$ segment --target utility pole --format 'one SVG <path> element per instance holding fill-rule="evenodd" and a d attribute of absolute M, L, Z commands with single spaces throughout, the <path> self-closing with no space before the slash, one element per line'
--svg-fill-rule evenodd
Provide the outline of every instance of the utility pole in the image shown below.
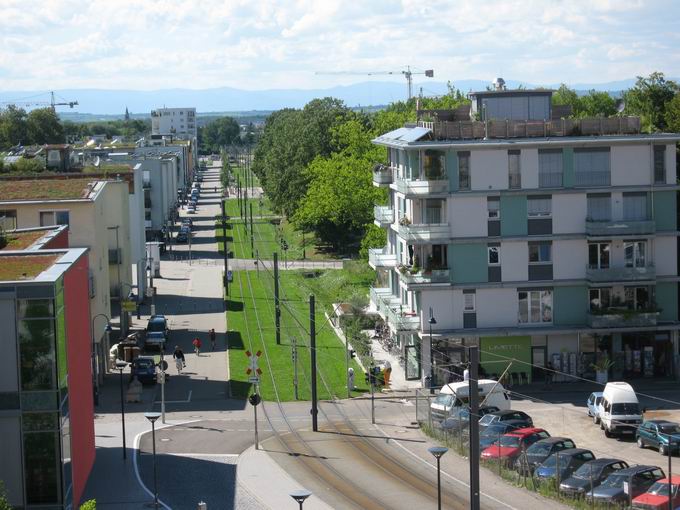
<path fill-rule="evenodd" d="M 469 422 L 470 431 L 469 435 L 470 439 L 469 445 L 470 471 L 470 510 L 480 510 L 479 466 L 479 424 L 476 418 L 479 414 L 478 372 L 479 362 L 479 347 L 477 345 L 469 347 L 470 371 L 469 388 L 470 414 L 471 418 Z"/>
<path fill-rule="evenodd" d="M 226 294 L 228 297 L 229 293 L 228 270 L 228 248 L 226 226 L 226 219 L 225 202 L 223 198 L 221 200 L 222 222 L 224 254 L 224 285 L 226 290 Z"/>
<path fill-rule="evenodd" d="M 280 327 L 280 317 L 281 313 L 280 311 L 279 288 L 279 281 L 278 258 L 278 252 L 273 253 L 274 273 L 274 286 L 275 314 L 276 343 L 279 346 L 281 342 Z"/>
<path fill-rule="evenodd" d="M 313 294 L 311 294 L 309 299 L 310 327 L 310 343 L 311 375 L 311 387 L 312 407 L 311 411 L 312 417 L 312 427 L 314 432 L 318 432 L 318 419 L 317 396 L 317 377 L 316 354 L 316 341 L 315 318 L 315 298 Z"/>
<path fill-rule="evenodd" d="M 254 234 L 253 213 L 253 207 L 252 200 L 249 204 L 250 220 L 250 229 L 251 251 L 251 258 L 254 257 Z"/>
<path fill-rule="evenodd" d="M 297 344 L 296 337 L 292 337 L 292 359 L 294 371 L 294 376 L 293 380 L 294 388 L 294 396 L 295 400 L 298 400 L 298 377 L 297 354 Z"/>

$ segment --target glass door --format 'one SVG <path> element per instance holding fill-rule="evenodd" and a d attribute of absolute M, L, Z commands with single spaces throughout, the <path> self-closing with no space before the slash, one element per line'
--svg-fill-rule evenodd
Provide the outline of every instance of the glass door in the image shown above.
<path fill-rule="evenodd" d="M 532 349 L 532 373 L 531 375 L 532 381 L 545 381 L 545 371 L 542 369 L 545 367 L 546 351 L 546 346 L 533 346 Z"/>
<path fill-rule="evenodd" d="M 407 380 L 416 380 L 420 378 L 421 367 L 420 366 L 419 345 L 405 345 L 405 376 Z"/>

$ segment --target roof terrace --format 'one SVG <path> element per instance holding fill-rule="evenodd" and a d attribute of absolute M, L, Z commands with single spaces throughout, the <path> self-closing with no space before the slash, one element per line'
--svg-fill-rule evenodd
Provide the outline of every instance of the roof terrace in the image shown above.
<path fill-rule="evenodd" d="M 35 255 L 31 254 L 29 255 L 14 255 L 2 257 L 0 265 L 0 281 L 32 280 L 50 267 L 63 255 L 59 254 L 55 254 Z"/>

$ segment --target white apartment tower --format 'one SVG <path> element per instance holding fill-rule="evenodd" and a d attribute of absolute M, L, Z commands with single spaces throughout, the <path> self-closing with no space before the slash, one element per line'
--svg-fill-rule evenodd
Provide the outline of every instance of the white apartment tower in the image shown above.
<path fill-rule="evenodd" d="M 152 135 L 161 135 L 172 136 L 185 139 L 197 139 L 196 108 L 160 108 L 151 111 L 152 129 Z"/>

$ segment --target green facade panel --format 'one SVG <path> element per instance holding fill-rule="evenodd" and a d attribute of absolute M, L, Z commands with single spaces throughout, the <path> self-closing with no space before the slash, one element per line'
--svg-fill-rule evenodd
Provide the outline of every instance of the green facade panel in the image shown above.
<path fill-rule="evenodd" d="M 510 337 L 480 337 L 480 363 L 488 377 L 494 374 L 499 376 L 510 366 L 508 373 L 525 373 L 531 383 L 531 373 L 530 364 L 532 363 L 531 354 L 531 336 L 514 336 Z"/>
<path fill-rule="evenodd" d="M 677 206 L 676 199 L 676 191 L 659 191 L 653 193 L 653 210 L 657 231 L 676 231 L 676 210 Z"/>
<path fill-rule="evenodd" d="M 457 151 L 446 151 L 446 166 L 449 183 L 449 191 L 453 192 L 458 190 L 459 179 L 458 170 L 458 162 Z"/>
<path fill-rule="evenodd" d="M 488 281 L 487 246 L 485 243 L 471 243 L 469 244 L 451 244 L 448 249 L 449 265 L 451 269 L 451 279 L 452 283 L 479 283 Z"/>
<path fill-rule="evenodd" d="M 657 304 L 662 310 L 657 320 L 664 322 L 678 320 L 678 299 L 677 282 L 662 282 L 656 284 L 656 300 Z"/>
<path fill-rule="evenodd" d="M 523 236 L 527 235 L 527 196 L 510 195 L 506 196 L 501 195 L 500 200 L 501 230 L 501 236 Z"/>
<path fill-rule="evenodd" d="M 568 147 L 563 149 L 563 186 L 567 188 L 574 187 L 574 153 L 573 148 Z"/>
<path fill-rule="evenodd" d="M 588 288 L 585 286 L 570 286 L 566 287 L 555 287 L 553 297 L 553 325 L 558 326 L 583 325 L 587 323 L 588 299 Z"/>

